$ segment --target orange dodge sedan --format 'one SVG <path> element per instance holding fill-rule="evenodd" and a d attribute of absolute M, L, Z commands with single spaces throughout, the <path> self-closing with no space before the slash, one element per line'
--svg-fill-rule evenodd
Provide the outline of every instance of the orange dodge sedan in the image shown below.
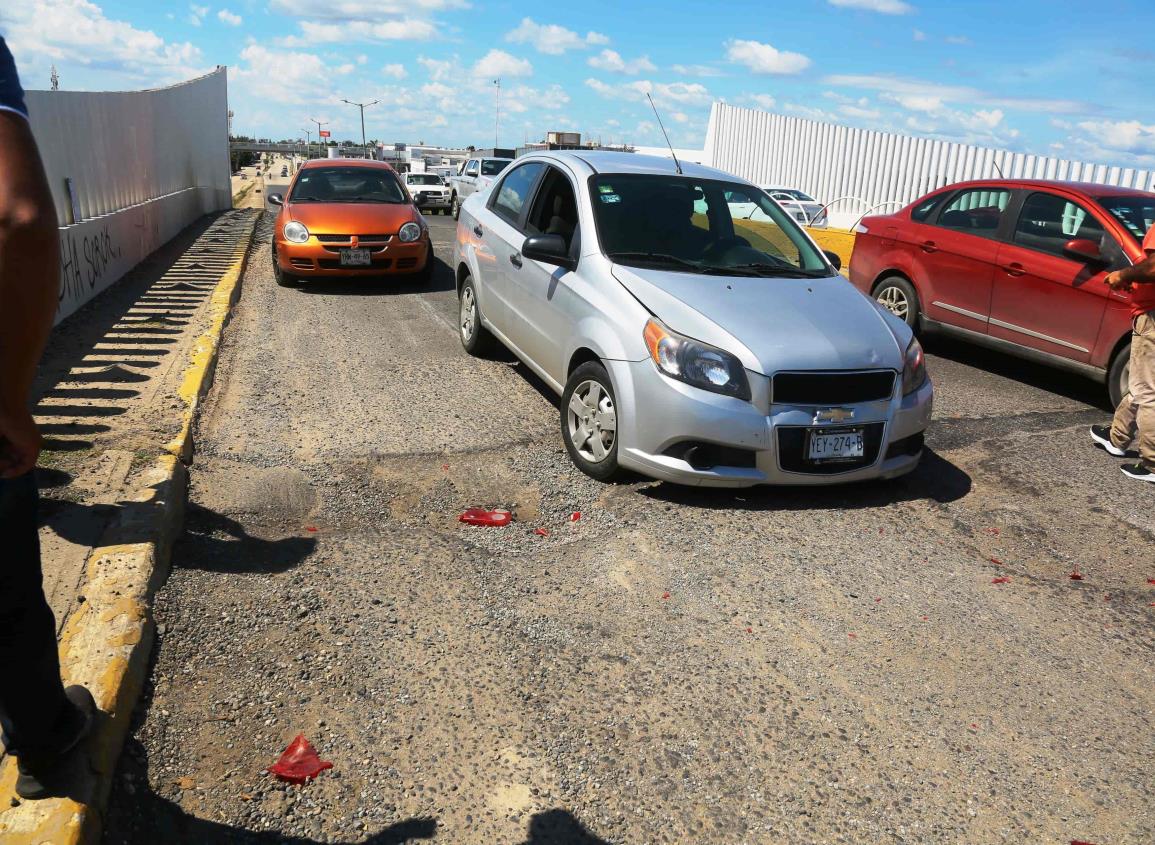
<path fill-rule="evenodd" d="M 278 285 L 290 287 L 309 277 L 338 278 L 387 275 L 428 282 L 433 274 L 433 250 L 426 222 L 391 166 L 382 162 L 354 159 L 322 159 L 305 162 L 290 184 L 287 197 L 271 193 L 268 202 L 281 207 L 274 226 L 272 249 L 274 275 Z"/>

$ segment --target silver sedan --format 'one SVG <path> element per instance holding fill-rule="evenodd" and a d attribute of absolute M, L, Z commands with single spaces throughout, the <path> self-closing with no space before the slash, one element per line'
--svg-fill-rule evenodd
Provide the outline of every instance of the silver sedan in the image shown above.
<path fill-rule="evenodd" d="M 754 185 L 718 170 L 640 155 L 577 151 L 533 154 L 516 160 L 491 187 L 470 197 L 462 206 L 454 249 L 461 342 L 470 354 L 482 355 L 497 341 L 506 346 L 561 396 L 559 428 L 572 462 L 592 477 L 608 481 L 625 469 L 663 480 L 692 485 L 825 484 L 900 476 L 916 468 L 934 396 L 920 346 L 905 323 L 881 309 L 837 273 L 837 256 L 822 253 L 782 208 Z"/>

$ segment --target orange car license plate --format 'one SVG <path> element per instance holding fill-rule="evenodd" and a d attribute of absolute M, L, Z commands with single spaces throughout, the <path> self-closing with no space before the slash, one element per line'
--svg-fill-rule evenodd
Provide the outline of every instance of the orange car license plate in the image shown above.
<path fill-rule="evenodd" d="M 371 263 L 371 257 L 370 250 L 366 249 L 346 249 L 340 251 L 340 262 L 341 266 L 369 266 Z"/>

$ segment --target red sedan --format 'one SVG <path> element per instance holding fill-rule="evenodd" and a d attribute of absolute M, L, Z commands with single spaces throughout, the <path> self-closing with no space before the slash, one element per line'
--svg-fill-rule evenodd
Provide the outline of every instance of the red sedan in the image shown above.
<path fill-rule="evenodd" d="M 1126 391 L 1131 326 L 1130 293 L 1111 291 L 1102 281 L 1107 272 L 1142 260 L 1141 241 L 1155 219 L 1155 193 L 1092 184 L 1021 180 L 963 182 L 943 188 L 890 215 L 869 217 L 861 222 L 849 269 L 851 282 L 916 329 L 947 333 L 1015 355 L 1065 368 L 1105 382 L 1114 405 Z"/>

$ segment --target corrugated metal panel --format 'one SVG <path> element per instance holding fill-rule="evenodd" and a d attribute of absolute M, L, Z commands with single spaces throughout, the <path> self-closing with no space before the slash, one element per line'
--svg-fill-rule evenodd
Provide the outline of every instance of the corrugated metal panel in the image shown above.
<path fill-rule="evenodd" d="M 133 92 L 28 91 L 27 98 L 31 123 L 49 178 L 60 224 L 74 223 L 65 180 L 72 179 L 82 219 L 89 219 L 191 188 L 208 188 L 214 193 L 216 209 L 231 207 L 226 69 L 222 67 L 203 77 L 167 88 Z"/>
<path fill-rule="evenodd" d="M 1083 181 L 1148 190 L 1155 188 L 1155 172 L 1087 163 L 850 127 L 714 103 L 707 132 L 705 157 L 712 165 L 760 184 L 773 184 L 799 188 L 826 202 L 845 196 L 859 197 L 863 202 L 843 201 L 831 211 L 832 224 L 847 226 L 867 208 L 890 202 L 906 204 L 943 185 L 973 179 L 1002 178 L 1038 178 Z"/>

